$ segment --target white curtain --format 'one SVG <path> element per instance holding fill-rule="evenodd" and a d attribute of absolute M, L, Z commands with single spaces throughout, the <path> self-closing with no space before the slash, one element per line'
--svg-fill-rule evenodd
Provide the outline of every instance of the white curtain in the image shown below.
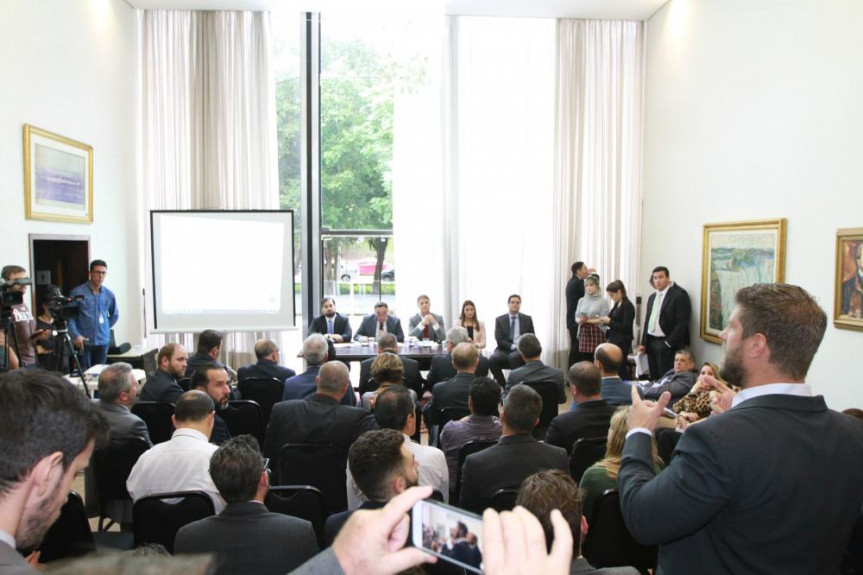
<path fill-rule="evenodd" d="M 272 44 L 269 13 L 257 12 L 142 11 L 139 18 L 140 37 L 141 126 L 140 159 L 145 213 L 153 209 L 278 209 L 278 185 L 274 83 L 271 70 Z M 223 346 L 223 360 L 235 366 L 251 362 L 254 342 L 263 336 L 283 341 L 287 334 L 257 333 L 228 333 Z M 225 268 L 213 272 L 213 281 L 236 281 L 249 274 L 241 262 L 225 262 Z M 147 344 L 158 347 L 166 341 L 178 341 L 193 352 L 193 334 L 148 334 Z M 193 257 L 196 250 L 206 249 L 206 238 L 189 238 L 187 245 L 177 247 Z M 140 258 L 147 264 L 142 271 L 148 295 L 152 293 L 148 250 Z M 143 246 L 149 246 L 149 217 L 147 221 Z M 151 311 L 146 325 L 153 326 Z"/>
<path fill-rule="evenodd" d="M 615 279 L 621 279 L 633 297 L 640 280 L 637 276 L 641 227 L 641 186 L 644 66 L 644 27 L 641 21 L 562 20 L 557 21 L 556 111 L 554 162 L 554 215 L 551 233 L 557 239 L 553 247 L 553 294 L 555 325 L 553 348 L 559 351 L 556 361 L 559 367 L 565 367 L 569 342 L 564 319 L 566 308 L 564 290 L 573 261 L 583 261 L 597 269 L 603 287 Z"/>

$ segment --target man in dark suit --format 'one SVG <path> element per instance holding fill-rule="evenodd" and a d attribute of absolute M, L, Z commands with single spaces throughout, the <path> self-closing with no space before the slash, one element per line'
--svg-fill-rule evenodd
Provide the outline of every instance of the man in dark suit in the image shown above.
<path fill-rule="evenodd" d="M 431 440 L 437 437 L 437 429 L 431 431 L 432 426 L 437 427 L 441 422 L 441 411 L 445 408 L 451 408 L 463 410 L 465 414 L 469 414 L 469 398 L 471 386 L 475 378 L 475 372 L 478 362 L 478 350 L 474 345 L 468 342 L 464 342 L 456 346 L 452 354 L 454 367 L 457 371 L 456 376 L 435 386 L 432 392 L 432 398 L 425 408 L 425 416 L 432 435 Z"/>
<path fill-rule="evenodd" d="M 578 302 L 585 294 L 584 280 L 589 273 L 587 265 L 583 261 L 579 261 L 572 264 L 571 269 L 572 276 L 568 281 L 565 288 L 566 306 L 566 324 L 570 337 L 571 346 L 569 355 L 568 366 L 574 365 L 578 358 L 578 325 L 575 319 L 575 314 Z"/>
<path fill-rule="evenodd" d="M 652 276 L 655 293 L 651 294 L 648 300 L 641 344 L 637 349 L 639 353 L 647 353 L 651 379 L 657 379 L 673 367 L 674 355 L 676 351 L 690 344 L 689 323 L 691 312 L 691 303 L 686 291 L 670 280 L 668 268 L 663 266 L 654 268 Z"/>
<path fill-rule="evenodd" d="M 160 349 L 157 357 L 158 365 L 156 371 L 149 375 L 141 391 L 140 397 L 141 401 L 155 401 L 176 403 L 184 392 L 177 382 L 177 380 L 184 377 L 187 365 L 188 355 L 183 346 L 177 343 L 167 343 Z"/>
<path fill-rule="evenodd" d="M 511 371 L 503 394 L 504 398 L 511 388 L 522 383 L 552 382 L 558 387 L 558 403 L 566 403 L 565 380 L 564 373 L 558 369 L 544 364 L 541 360 L 542 347 L 537 337 L 533 333 L 524 335 L 520 338 L 517 346 L 525 365 Z"/>
<path fill-rule="evenodd" d="M 213 363 L 226 368 L 218 359 L 221 353 L 221 348 L 224 337 L 222 333 L 215 330 L 207 329 L 199 334 L 196 353 L 188 358 L 185 374 L 185 377 L 191 377 L 195 370 L 200 366 Z"/>
<path fill-rule="evenodd" d="M 220 415 L 227 407 L 230 399 L 231 389 L 227 372 L 224 367 L 214 363 L 199 365 L 193 374 L 190 383 L 190 389 L 197 389 L 207 394 L 213 400 L 215 407 L 214 425 L 210 437 L 210 442 L 216 445 L 221 445 L 232 437 L 226 422 Z"/>
<path fill-rule="evenodd" d="M 517 350 L 517 344 L 520 336 L 529 333 L 535 333 L 531 317 L 520 313 L 521 297 L 515 293 L 508 298 L 509 313 L 496 318 L 495 327 L 495 335 L 497 346 L 489 361 L 491 371 L 494 377 L 503 388 L 506 384 L 502 369 L 515 369 L 525 364 L 520 354 Z"/>
<path fill-rule="evenodd" d="M 573 364 L 568 373 L 568 379 L 572 390 L 574 409 L 557 416 L 552 420 L 545 438 L 547 444 L 559 446 L 569 452 L 576 440 L 587 437 L 607 437 L 611 417 L 616 409 L 601 398 L 601 376 L 598 368 L 591 362 L 584 361 Z"/>
<path fill-rule="evenodd" d="M 404 368 L 403 383 L 407 388 L 415 391 L 418 397 L 422 397 L 424 382 L 417 361 L 407 357 L 400 356 Z M 359 379 L 359 392 L 360 396 L 367 392 L 377 390 L 377 383 L 370 379 L 371 370 L 371 366 L 375 358 L 369 358 L 362 361 Z M 387 333 L 381 335 L 377 341 L 377 346 L 378 354 L 389 352 L 398 354 L 398 344 L 396 338 L 393 334 Z"/>
<path fill-rule="evenodd" d="M 456 376 L 456 370 L 453 366 L 452 361 L 452 352 L 455 347 L 461 343 L 466 343 L 471 341 L 466 328 L 457 326 L 450 329 L 447 333 L 446 344 L 447 342 L 447 354 L 436 355 L 432 358 L 430 368 L 426 380 L 426 391 L 431 392 L 435 385 L 440 382 L 448 380 Z M 488 359 L 481 354 L 478 355 L 479 362 L 475 371 L 476 377 L 487 377 L 489 369 L 489 364 Z"/>
<path fill-rule="evenodd" d="M 688 428 L 676 446 L 674 458 L 662 472 L 655 476 L 651 455 L 652 432 L 671 395 L 665 392 L 656 403 L 642 401 L 634 392 L 618 480 L 623 515 L 630 532 L 643 544 L 660 544 L 658 571 L 668 573 L 838 573 L 842 556 L 863 503 L 863 428 L 857 420 L 828 409 L 823 397 L 814 395 L 804 378 L 826 331 L 827 316 L 804 289 L 786 284 L 756 284 L 737 291 L 735 309 L 721 335 L 726 353 L 722 373 L 725 380 L 744 389 L 735 396 L 725 385 L 709 377 L 703 379 L 719 393 L 718 408 L 727 410 Z"/>
<path fill-rule="evenodd" d="M 334 299 L 330 297 L 326 297 L 321 300 L 321 304 L 320 308 L 322 315 L 314 318 L 309 327 L 309 333 L 318 333 L 338 343 L 350 341 L 353 332 L 347 317 L 342 316 L 336 312 L 336 305 Z"/>
<path fill-rule="evenodd" d="M 238 368 L 238 381 L 242 381 L 250 378 L 273 378 L 277 379 L 281 382 L 296 375 L 295 371 L 289 368 L 279 365 L 280 359 L 280 350 L 276 342 L 270 339 L 261 339 L 256 342 L 254 349 L 258 363 Z"/>
<path fill-rule="evenodd" d="M 277 465 L 281 447 L 286 443 L 310 443 L 333 444 L 345 460 L 350 446 L 362 432 L 378 428 L 373 414 L 360 408 L 339 404 L 350 387 L 349 373 L 342 362 L 328 362 L 322 366 L 316 378 L 317 392 L 304 399 L 280 402 L 273 407 L 266 434 L 264 449 L 265 456 L 271 458 Z M 309 337 L 323 338 L 318 334 Z"/>
<path fill-rule="evenodd" d="M 640 394 L 644 399 L 656 400 L 666 391 L 670 393 L 672 405 L 688 393 L 696 382 L 698 375 L 693 354 L 689 349 L 684 348 L 677 351 L 674 357 L 674 366 L 659 379 L 653 382 L 648 382 L 639 387 Z"/>
<path fill-rule="evenodd" d="M 264 465 L 257 443 L 251 436 L 243 435 L 228 441 L 213 454 L 209 468 L 210 475 L 227 505 L 219 515 L 207 517 L 184 526 L 177 532 L 174 551 L 178 554 L 212 554 L 216 555 L 217 574 L 252 573 L 279 575 L 289 572 L 302 564 L 317 553 L 318 547 L 312 525 L 307 521 L 291 516 L 269 512 L 263 503 L 269 487 L 269 475 Z"/>
<path fill-rule="evenodd" d="M 354 336 L 354 340 L 359 341 L 360 337 L 365 337 L 373 339 L 377 339 L 382 333 L 391 333 L 395 335 L 398 342 L 404 342 L 404 335 L 400 321 L 397 317 L 388 315 L 388 304 L 382 301 L 375 304 L 374 313 L 363 318 L 361 325 Z"/>
<path fill-rule="evenodd" d="M 568 458 L 565 449 L 536 441 L 530 434 L 538 422 L 543 402 L 537 392 L 522 384 L 514 387 L 507 396 L 501 416 L 502 436 L 497 445 L 468 456 L 463 467 L 460 507 L 481 514 L 497 490 L 508 488 L 518 488 L 526 477 L 544 469 L 559 469 L 568 473 Z"/>
<path fill-rule="evenodd" d="M 618 346 L 612 343 L 599 344 L 594 353 L 594 363 L 599 370 L 602 379 L 601 386 L 601 398 L 611 406 L 631 405 L 631 385 L 623 381 L 619 376 L 620 365 L 624 359 L 622 351 Z"/>
<path fill-rule="evenodd" d="M 328 359 L 328 341 L 321 335 L 316 333 L 308 336 L 303 344 L 303 357 L 308 367 L 304 373 L 286 379 L 283 394 L 283 401 L 302 399 L 314 394 L 317 389 L 317 380 L 321 367 Z M 356 396 L 351 387 L 340 400 L 342 405 L 356 406 Z"/>

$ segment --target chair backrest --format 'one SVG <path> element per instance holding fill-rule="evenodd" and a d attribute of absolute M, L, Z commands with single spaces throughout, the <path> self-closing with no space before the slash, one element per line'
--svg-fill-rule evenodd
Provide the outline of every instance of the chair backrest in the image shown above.
<path fill-rule="evenodd" d="M 154 445 L 160 443 L 170 440 L 174 430 L 174 428 L 171 418 L 174 413 L 174 404 L 167 402 L 138 401 L 131 407 L 131 412 L 139 417 L 146 423 L 151 441 Z"/>
<path fill-rule="evenodd" d="M 410 439 L 419 444 L 421 443 L 422 411 L 421 407 L 418 402 L 415 409 L 415 432 Z"/>
<path fill-rule="evenodd" d="M 184 392 L 189 391 L 191 388 L 191 377 L 184 377 L 177 380 L 178 385 L 182 388 Z"/>
<path fill-rule="evenodd" d="M 148 495 L 137 500 L 133 508 L 134 527 L 133 525 L 135 547 L 155 543 L 163 545 L 169 552 L 173 553 L 176 534 L 185 525 L 215 514 L 213 502 L 207 494 L 201 491 L 183 491 Z M 176 498 L 177 502 L 168 502 Z"/>
<path fill-rule="evenodd" d="M 452 407 L 447 407 L 440 410 L 438 420 L 439 429 L 442 430 L 445 425 L 450 421 L 458 420 L 470 415 L 470 411 L 464 409 Z"/>
<path fill-rule="evenodd" d="M 310 485 L 320 490 L 324 495 L 328 514 L 344 511 L 347 507 L 346 474 L 346 460 L 333 444 L 312 444 L 288 443 L 281 447 L 278 468 L 277 485 Z"/>
<path fill-rule="evenodd" d="M 319 546 L 323 549 L 324 537 L 324 527 L 327 515 L 325 499 L 324 494 L 318 489 L 309 485 L 288 485 L 284 486 L 271 486 L 263 502 L 269 511 L 296 517 L 309 521 L 313 527 Z"/>
<path fill-rule="evenodd" d="M 576 440 L 572 447 L 569 460 L 569 468 L 571 477 L 579 483 L 585 470 L 595 463 L 601 460 L 606 455 L 607 437 L 589 437 Z"/>
<path fill-rule="evenodd" d="M 454 488 L 455 501 L 459 501 L 462 478 L 462 470 L 467 456 L 481 451 L 497 444 L 497 441 L 471 441 L 462 446 L 458 453 L 456 477 L 456 482 Z"/>
<path fill-rule="evenodd" d="M 108 501 L 115 500 L 131 500 L 126 487 L 126 482 L 135 464 L 143 453 L 149 449 L 149 445 L 142 439 L 138 437 L 126 437 L 128 438 L 113 439 L 105 446 L 94 451 L 91 461 L 98 499 L 100 512 L 100 517 L 104 517 Z"/>
<path fill-rule="evenodd" d="M 669 465 L 678 442 L 683 434 L 674 429 L 668 428 L 658 428 L 654 431 L 657 445 L 657 450 L 658 454 L 663 461 L 666 467 Z"/>
<path fill-rule="evenodd" d="M 238 383 L 238 388 L 243 399 L 251 400 L 257 402 L 260 406 L 263 419 L 263 426 L 266 428 L 271 412 L 273 406 L 282 400 L 284 389 L 284 382 L 274 378 L 248 378 Z"/>
<path fill-rule="evenodd" d="M 40 563 L 48 563 L 56 560 L 81 556 L 94 551 L 96 547 L 81 496 L 74 491 L 70 491 L 66 502 L 61 508 L 59 517 L 47 531 L 39 548 L 41 552 Z"/>
<path fill-rule="evenodd" d="M 633 566 L 640 570 L 655 569 L 658 555 L 658 547 L 640 544 L 633 538 L 625 524 L 620 507 L 619 493 L 615 488 L 604 492 L 594 504 L 592 515 L 588 520 L 590 528 L 584 541 L 583 552 L 589 563 L 595 567 Z"/>
<path fill-rule="evenodd" d="M 525 385 L 535 390 L 542 397 L 542 407 L 536 429 L 547 429 L 553 419 L 559 414 L 558 399 L 558 388 L 556 383 L 551 381 L 543 381 L 539 382 L 524 382 Z"/>
<path fill-rule="evenodd" d="M 512 510 L 515 506 L 519 489 L 517 488 L 506 488 L 497 490 L 489 501 L 488 506 L 499 512 Z"/>
<path fill-rule="evenodd" d="M 251 435 L 257 439 L 260 448 L 263 449 L 265 430 L 260 406 L 255 401 L 243 399 L 245 400 L 230 400 L 227 407 L 218 413 L 224 420 L 232 436 L 235 437 L 239 435 L 247 434 Z"/>

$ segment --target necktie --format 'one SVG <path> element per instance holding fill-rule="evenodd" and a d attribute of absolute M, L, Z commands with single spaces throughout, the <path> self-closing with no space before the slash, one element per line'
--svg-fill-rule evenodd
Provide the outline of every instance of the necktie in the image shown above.
<path fill-rule="evenodd" d="M 327 333 L 329 334 L 333 334 L 334 333 L 333 328 L 333 319 L 328 319 L 328 325 L 327 329 L 328 329 Z"/>
<path fill-rule="evenodd" d="M 650 318 L 648 324 L 649 328 L 649 332 L 655 332 L 662 300 L 663 295 L 660 291 L 655 299 L 651 312 Z"/>
<path fill-rule="evenodd" d="M 423 339 L 428 339 L 429 337 L 429 328 L 427 324 L 425 327 L 424 325 L 423 335 Z"/>
<path fill-rule="evenodd" d="M 385 331 L 384 325 L 383 322 L 379 322 L 379 327 L 378 331 Z"/>
<path fill-rule="evenodd" d="M 511 339 L 514 339 L 516 326 L 516 318 L 511 316 L 510 321 L 510 333 Z"/>

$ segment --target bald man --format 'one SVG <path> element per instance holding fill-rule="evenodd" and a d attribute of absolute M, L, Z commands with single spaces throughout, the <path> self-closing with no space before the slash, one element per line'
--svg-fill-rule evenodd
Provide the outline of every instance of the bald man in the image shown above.
<path fill-rule="evenodd" d="M 594 354 L 594 363 L 599 370 L 602 378 L 601 387 L 601 397 L 610 405 L 618 406 L 625 405 L 631 405 L 631 385 L 623 381 L 619 376 L 619 369 L 624 359 L 622 351 L 617 345 L 610 343 L 604 343 L 597 347 Z"/>

